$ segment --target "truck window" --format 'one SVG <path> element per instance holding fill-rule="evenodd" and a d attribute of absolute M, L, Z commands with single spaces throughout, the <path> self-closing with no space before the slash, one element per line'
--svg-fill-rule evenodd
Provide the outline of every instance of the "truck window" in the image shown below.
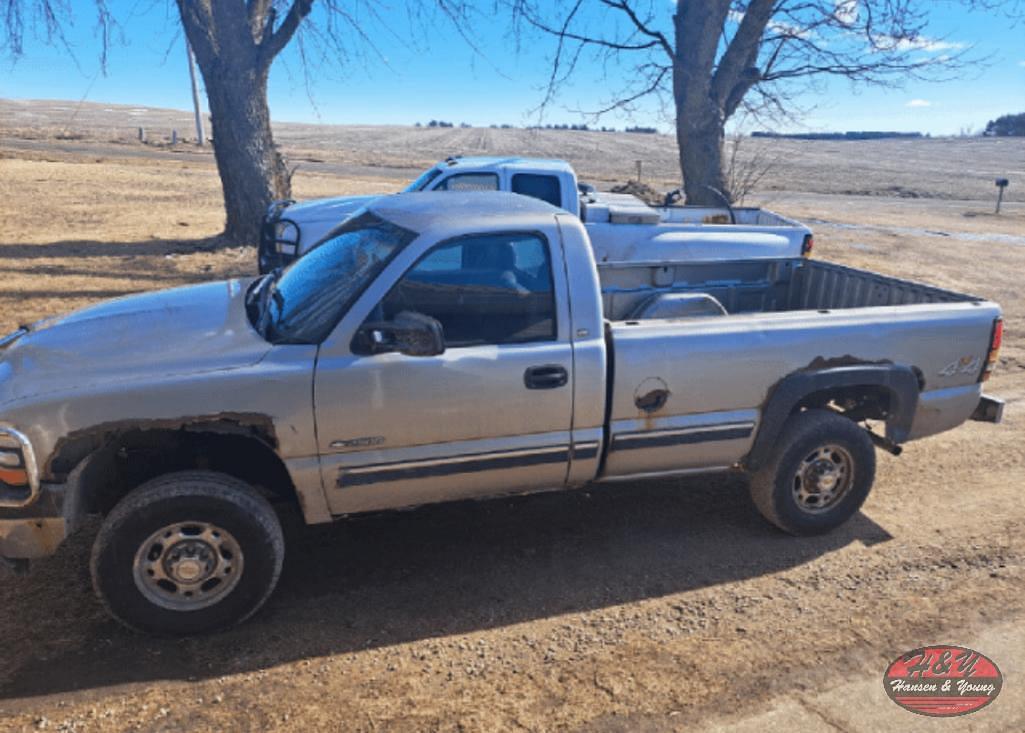
<path fill-rule="evenodd" d="M 498 175 L 494 173 L 463 173 L 450 176 L 437 185 L 434 190 L 463 191 L 497 191 L 499 187 Z"/>
<path fill-rule="evenodd" d="M 536 198 L 547 202 L 557 207 L 562 207 L 561 190 L 559 179 L 555 176 L 535 174 L 517 173 L 512 176 L 512 192 Z"/>
<path fill-rule="evenodd" d="M 447 347 L 551 341 L 556 339 L 555 307 L 549 250 L 546 240 L 535 234 L 511 233 L 465 237 L 433 247 L 396 285 L 382 303 L 382 314 L 387 321 L 403 311 L 414 311 L 433 317 L 442 324 Z"/>
<path fill-rule="evenodd" d="M 415 192 L 425 190 L 430 183 L 442 173 L 442 169 L 436 167 L 432 167 L 424 172 L 404 189 L 404 192 Z"/>

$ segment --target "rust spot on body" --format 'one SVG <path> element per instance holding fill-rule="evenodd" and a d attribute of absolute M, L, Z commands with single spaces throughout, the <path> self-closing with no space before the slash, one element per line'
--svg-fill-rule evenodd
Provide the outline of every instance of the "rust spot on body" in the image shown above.
<path fill-rule="evenodd" d="M 639 416 L 644 422 L 644 429 L 653 430 L 655 426 L 654 415 L 664 408 L 672 394 L 665 381 L 658 377 L 649 377 L 642 381 L 634 393 L 634 403 L 639 411 Z"/>

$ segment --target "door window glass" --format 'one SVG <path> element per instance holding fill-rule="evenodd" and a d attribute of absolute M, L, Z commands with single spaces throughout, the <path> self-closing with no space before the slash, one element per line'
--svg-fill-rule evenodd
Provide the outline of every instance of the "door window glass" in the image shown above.
<path fill-rule="evenodd" d="M 413 311 L 433 317 L 443 325 L 446 347 L 550 341 L 556 338 L 555 306 L 549 249 L 545 240 L 536 234 L 513 233 L 466 237 L 436 246 L 410 270 L 392 290 L 382 304 L 381 315 L 389 321 L 402 311 Z"/>

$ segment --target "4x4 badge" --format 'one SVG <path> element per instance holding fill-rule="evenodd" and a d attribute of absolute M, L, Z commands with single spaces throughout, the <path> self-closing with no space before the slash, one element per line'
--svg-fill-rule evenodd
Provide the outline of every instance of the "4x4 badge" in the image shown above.
<path fill-rule="evenodd" d="M 952 362 L 939 371 L 938 375 L 944 377 L 954 376 L 958 374 L 976 374 L 981 368 L 981 357 L 964 356 L 958 361 Z"/>

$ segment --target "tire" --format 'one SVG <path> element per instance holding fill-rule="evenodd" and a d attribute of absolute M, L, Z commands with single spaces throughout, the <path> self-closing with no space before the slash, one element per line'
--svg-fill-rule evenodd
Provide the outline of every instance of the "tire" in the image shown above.
<path fill-rule="evenodd" d="M 111 615 L 125 626 L 143 633 L 180 636 L 213 632 L 239 624 L 255 614 L 266 601 L 279 580 L 284 556 L 284 540 L 279 521 L 271 505 L 246 483 L 226 475 L 202 470 L 167 474 L 147 482 L 122 499 L 104 521 L 92 548 L 91 571 L 95 591 Z"/>
<path fill-rule="evenodd" d="M 824 533 L 844 523 L 858 511 L 869 494 L 874 480 L 876 463 L 874 447 L 866 431 L 844 416 L 827 410 L 815 409 L 792 415 L 784 425 L 770 462 L 752 475 L 750 486 L 751 496 L 760 513 L 771 523 L 792 535 L 811 535 Z"/>

